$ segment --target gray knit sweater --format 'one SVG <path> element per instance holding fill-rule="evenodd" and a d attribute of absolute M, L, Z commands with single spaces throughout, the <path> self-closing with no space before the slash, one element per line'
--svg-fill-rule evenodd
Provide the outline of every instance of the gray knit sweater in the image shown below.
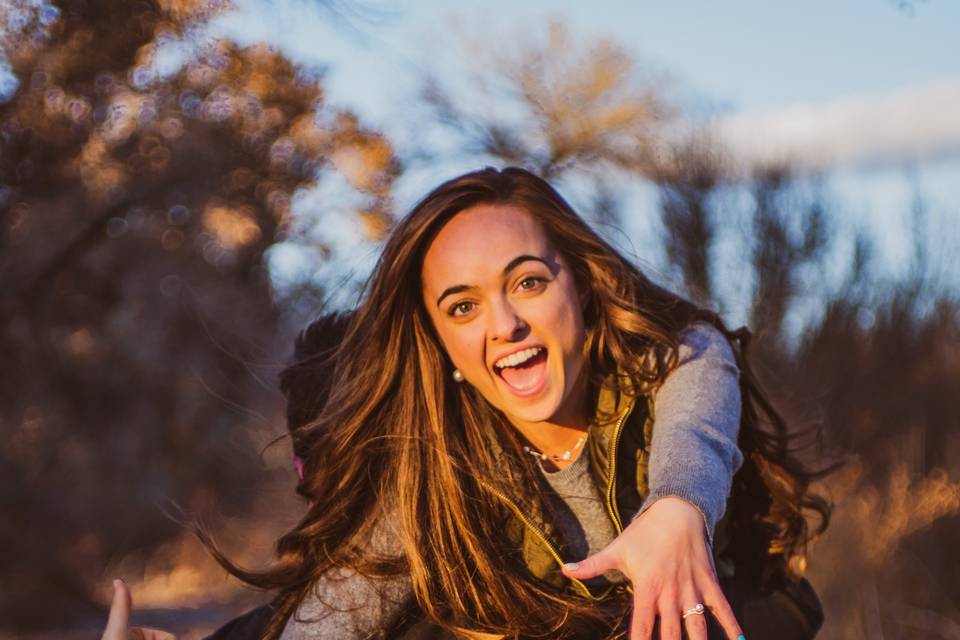
<path fill-rule="evenodd" d="M 675 496 L 688 500 L 702 512 L 709 540 L 724 511 L 733 476 L 743 460 L 736 443 L 741 411 L 738 369 L 728 342 L 715 328 L 706 324 L 696 324 L 682 336 L 678 366 L 670 373 L 653 398 L 654 427 L 648 471 L 650 492 L 637 516 L 662 497 Z M 302 640 L 323 638 L 348 639 L 381 637 L 380 629 L 412 592 L 408 577 L 400 576 L 386 579 L 365 577 L 343 568 L 321 578 L 284 629 L 281 640 Z M 603 548 L 614 538 L 615 532 L 602 506 L 600 495 L 589 473 L 587 456 L 584 452 L 572 464 L 555 473 L 543 473 L 556 495 L 567 507 L 557 523 L 575 556 L 565 560 L 576 561 Z M 400 553 L 392 523 L 383 520 L 376 528 L 369 543 L 377 553 Z"/>

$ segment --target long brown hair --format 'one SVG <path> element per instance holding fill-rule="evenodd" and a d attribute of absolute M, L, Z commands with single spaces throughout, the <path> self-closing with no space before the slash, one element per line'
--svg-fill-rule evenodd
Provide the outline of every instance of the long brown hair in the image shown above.
<path fill-rule="evenodd" d="M 453 631 L 464 628 L 524 637 L 596 637 L 598 627 L 616 632 L 630 607 L 624 593 L 602 602 L 590 602 L 532 579 L 517 552 L 502 535 L 506 511 L 490 487 L 536 509 L 543 502 L 537 470 L 522 453 L 518 436 L 503 416 L 469 386 L 452 382 L 451 368 L 422 302 L 421 267 L 425 252 L 440 228 L 455 214 L 476 204 L 512 204 L 531 212 L 571 267 L 580 291 L 585 292 L 586 360 L 593 387 L 616 370 L 627 370 L 632 385 L 650 394 L 676 364 L 680 333 L 694 321 L 709 321 L 732 341 L 740 369 L 743 409 L 739 443 L 746 459 L 734 482 L 731 530 L 742 562 L 786 573 L 787 559 L 802 556 L 812 535 L 805 516 L 809 512 L 819 516 L 819 531 L 827 525 L 829 506 L 809 490 L 812 477 L 793 455 L 787 423 L 770 403 L 753 374 L 748 357 L 749 332 L 728 330 L 717 315 L 659 287 L 598 236 L 548 183 L 524 169 L 482 169 L 445 182 L 420 201 L 394 228 L 335 356 L 335 369 L 329 399 L 317 417 L 302 428 L 299 442 L 305 443 L 305 476 L 298 490 L 319 497 L 296 527 L 278 541 L 276 565 L 263 572 L 244 571 L 213 551 L 229 571 L 251 585 L 278 590 L 266 638 L 276 638 L 313 583 L 333 566 L 349 566 L 371 575 L 409 574 L 420 609 L 437 624 Z M 378 517 L 394 518 L 403 552 L 398 558 L 370 557 L 359 544 Z"/>

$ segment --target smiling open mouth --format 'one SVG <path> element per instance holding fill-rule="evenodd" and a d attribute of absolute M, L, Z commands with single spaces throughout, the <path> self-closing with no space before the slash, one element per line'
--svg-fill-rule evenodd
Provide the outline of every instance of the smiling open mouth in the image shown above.
<path fill-rule="evenodd" d="M 531 353 L 533 349 L 513 355 L 498 362 L 494 367 L 495 372 L 506 384 L 509 389 L 518 395 L 530 395 L 539 391 L 546 380 L 546 372 L 547 352 L 546 348 L 536 347 L 536 353 Z"/>

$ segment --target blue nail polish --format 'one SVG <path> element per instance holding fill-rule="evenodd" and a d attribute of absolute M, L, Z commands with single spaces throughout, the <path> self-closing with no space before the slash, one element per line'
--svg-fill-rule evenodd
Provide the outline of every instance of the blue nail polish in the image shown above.
<path fill-rule="evenodd" d="M 736 640 L 746 640 L 745 636 L 742 634 L 738 636 Z"/>

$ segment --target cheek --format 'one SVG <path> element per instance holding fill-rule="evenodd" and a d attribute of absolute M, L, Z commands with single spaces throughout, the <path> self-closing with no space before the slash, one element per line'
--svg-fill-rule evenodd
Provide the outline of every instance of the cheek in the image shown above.
<path fill-rule="evenodd" d="M 569 357 L 574 355 L 578 357 L 582 355 L 585 339 L 585 332 L 583 314 L 576 292 L 571 288 L 565 294 L 562 304 L 558 305 L 553 322 L 558 331 L 558 337 Z"/>
<path fill-rule="evenodd" d="M 437 331 L 445 351 L 455 367 L 466 373 L 478 368 L 482 368 L 483 358 L 483 335 L 473 331 L 468 327 L 446 327 Z"/>

